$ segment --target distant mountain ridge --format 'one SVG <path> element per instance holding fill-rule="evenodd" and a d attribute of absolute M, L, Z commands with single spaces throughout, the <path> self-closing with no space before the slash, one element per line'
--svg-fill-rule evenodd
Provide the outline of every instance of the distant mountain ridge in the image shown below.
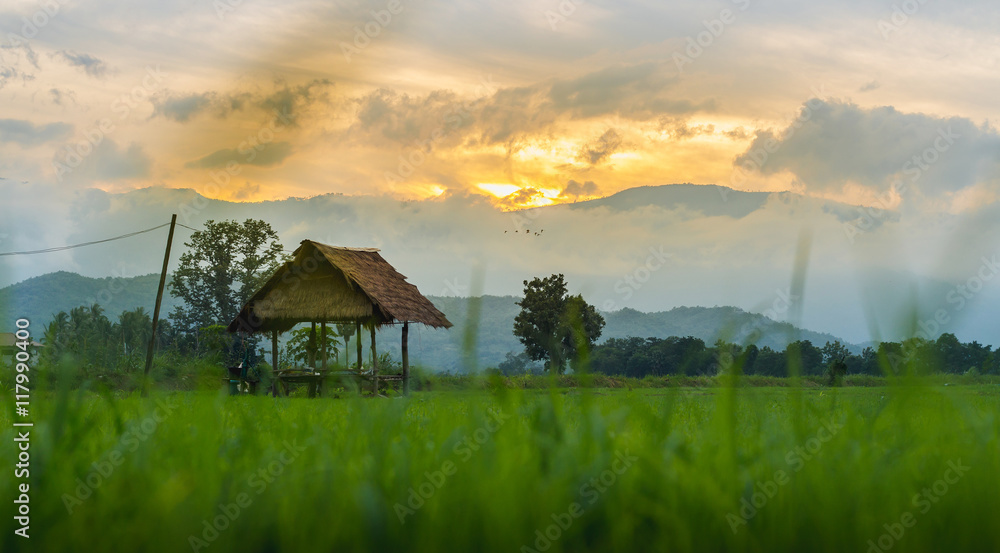
<path fill-rule="evenodd" d="M 68 311 L 79 306 L 89 306 L 95 303 L 100 304 L 109 318 L 114 320 L 124 311 L 130 311 L 142 306 L 149 314 L 153 311 L 159 278 L 159 274 L 150 274 L 132 277 L 115 277 L 93 278 L 66 271 L 60 271 L 28 279 L 19 283 L 0 289 L 0 316 L 5 324 L 18 318 L 27 318 L 39 334 L 42 327 L 50 322 L 53 316 L 60 311 Z M 181 301 L 170 296 L 168 289 L 164 295 L 161 313 L 167 314 Z"/>
<path fill-rule="evenodd" d="M 606 207 L 616 211 L 626 211 L 647 206 L 674 207 L 683 206 L 708 216 L 727 216 L 735 218 L 741 218 L 762 207 L 773 193 L 767 192 L 745 192 L 718 185 L 697 185 L 688 183 L 680 184 L 640 186 L 623 190 L 606 197 L 569 204 L 571 209 L 590 209 Z M 558 208 L 558 204 L 549 208 Z"/>
<path fill-rule="evenodd" d="M 647 313 L 628 308 L 604 313 L 606 324 L 600 341 L 630 336 L 664 338 L 671 336 L 695 336 L 710 345 L 718 339 L 739 342 L 756 330 L 761 333 L 757 345 L 781 350 L 793 339 L 809 340 L 819 346 L 839 339 L 833 335 L 805 330 L 733 307 L 677 307 L 668 311 Z M 156 274 L 125 278 L 117 277 L 91 278 L 68 272 L 58 272 L 35 277 L 0 290 L 0 316 L 7 322 L 22 317 L 29 318 L 38 335 L 55 313 L 98 302 L 113 321 L 121 312 L 141 307 L 152 313 L 158 279 Z M 443 296 L 427 296 L 456 325 L 450 330 L 424 328 L 417 324 L 410 334 L 410 355 L 413 363 L 435 370 L 460 372 L 464 370 L 462 343 L 470 322 L 467 315 L 472 301 L 479 301 L 481 315 L 476 328 L 478 368 L 496 367 L 509 352 L 518 353 L 524 349 L 513 333 L 513 321 L 520 309 L 515 296 L 485 296 L 478 298 Z M 400 352 L 399 329 L 387 328 L 378 332 L 378 350 L 391 352 L 398 360 Z M 171 296 L 167 290 L 161 313 L 168 314 L 179 301 Z"/>

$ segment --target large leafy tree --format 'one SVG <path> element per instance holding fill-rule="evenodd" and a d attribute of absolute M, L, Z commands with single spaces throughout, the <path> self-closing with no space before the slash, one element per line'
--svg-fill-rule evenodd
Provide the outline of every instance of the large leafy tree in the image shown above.
<path fill-rule="evenodd" d="M 522 308 L 514 323 L 514 333 L 525 346 L 525 351 L 532 360 L 544 361 L 546 369 L 562 373 L 568 360 L 574 363 L 574 367 L 593 346 L 600 336 L 605 323 L 603 317 L 579 295 L 573 296 L 568 295 L 564 275 L 558 274 L 543 279 L 535 277 L 531 282 L 524 281 L 524 298 L 517 304 Z"/>
<path fill-rule="evenodd" d="M 275 231 L 264 221 L 249 219 L 241 223 L 234 221 L 206 221 L 204 230 L 195 231 L 185 246 L 189 249 L 180 256 L 179 266 L 173 274 L 170 284 L 171 293 L 184 300 L 184 304 L 175 308 L 170 317 L 177 327 L 187 332 L 195 332 L 202 328 L 218 324 L 227 324 L 235 318 L 242 306 L 252 294 L 277 267 L 281 261 L 283 248 Z"/>

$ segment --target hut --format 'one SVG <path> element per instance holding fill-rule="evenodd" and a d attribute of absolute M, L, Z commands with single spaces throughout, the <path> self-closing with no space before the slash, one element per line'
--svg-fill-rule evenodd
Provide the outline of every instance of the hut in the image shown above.
<path fill-rule="evenodd" d="M 442 313 L 373 248 L 336 247 L 304 239 L 289 261 L 283 264 L 251 297 L 228 327 L 230 333 L 269 334 L 272 342 L 272 366 L 277 368 L 278 335 L 302 323 L 311 323 L 310 350 L 316 353 L 315 332 L 318 323 L 324 333 L 328 323 L 354 323 L 357 329 L 357 375 L 361 376 L 362 358 L 361 327 L 370 329 L 373 366 L 371 377 L 373 389 L 377 395 L 379 380 L 375 339 L 376 327 L 401 324 L 402 379 L 404 392 L 409 392 L 408 323 L 420 323 L 436 328 L 448 328 L 453 326 Z M 327 356 L 324 346 L 321 352 L 322 370 L 326 369 Z M 315 370 L 315 358 L 310 358 L 310 363 Z"/>

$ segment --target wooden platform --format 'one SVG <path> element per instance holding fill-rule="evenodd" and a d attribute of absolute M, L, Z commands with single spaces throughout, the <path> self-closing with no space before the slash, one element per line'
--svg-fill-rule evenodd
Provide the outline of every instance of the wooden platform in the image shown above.
<path fill-rule="evenodd" d="M 308 398 L 322 396 L 324 387 L 328 381 L 339 379 L 357 379 L 361 382 L 372 383 L 372 377 L 371 373 L 360 373 L 348 370 L 337 371 L 320 369 L 311 371 L 305 370 L 286 369 L 273 373 L 272 395 L 276 397 L 280 395 L 289 396 L 289 384 L 306 384 L 308 388 Z M 403 375 L 387 374 L 389 375 L 377 375 L 378 382 L 402 383 L 404 379 Z M 365 386 L 358 386 L 363 390 Z"/>

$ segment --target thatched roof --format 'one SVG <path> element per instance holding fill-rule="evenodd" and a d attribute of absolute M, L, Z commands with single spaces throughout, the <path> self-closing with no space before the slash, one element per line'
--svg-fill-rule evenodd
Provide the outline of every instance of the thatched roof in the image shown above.
<path fill-rule="evenodd" d="M 280 267 L 250 299 L 237 317 L 228 327 L 229 332 L 258 332 L 276 330 L 283 332 L 302 322 L 358 322 L 385 325 L 400 322 L 418 322 L 434 327 L 447 328 L 453 326 L 438 309 L 398 272 L 373 248 L 357 248 L 335 247 L 304 239 L 293 255 L 293 259 Z"/>

